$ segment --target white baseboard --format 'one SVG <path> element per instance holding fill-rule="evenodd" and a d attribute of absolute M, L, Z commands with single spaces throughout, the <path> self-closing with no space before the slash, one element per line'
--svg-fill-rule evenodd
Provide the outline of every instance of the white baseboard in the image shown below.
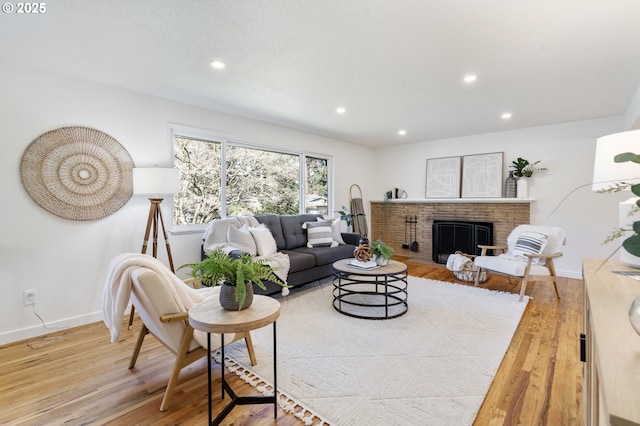
<path fill-rule="evenodd" d="M 581 280 L 583 279 L 582 272 L 583 271 L 578 271 L 566 270 L 556 269 L 556 274 L 561 277 L 572 278 Z"/>
<path fill-rule="evenodd" d="M 46 328 L 41 324 L 11 331 L 0 333 L 0 345 L 3 345 L 33 338 L 60 331 L 63 329 L 68 328 L 75 327 L 100 321 L 102 321 L 103 317 L 101 311 L 95 312 L 75 317 L 68 318 L 47 323 Z M 105 327 L 105 333 L 109 333 L 108 332 Z"/>

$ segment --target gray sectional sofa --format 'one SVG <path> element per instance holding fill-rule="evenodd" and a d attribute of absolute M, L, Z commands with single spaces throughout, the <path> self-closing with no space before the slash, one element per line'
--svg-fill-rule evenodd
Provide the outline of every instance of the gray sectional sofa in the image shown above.
<path fill-rule="evenodd" d="M 332 265 L 337 260 L 353 257 L 353 253 L 360 239 L 360 234 L 342 232 L 341 236 L 345 244 L 341 244 L 336 247 L 307 247 L 307 231 L 303 227 L 304 222 L 315 222 L 323 215 L 315 214 L 283 215 L 268 214 L 270 215 L 256 215 L 255 218 L 260 224 L 264 224 L 271 232 L 275 240 L 278 251 L 288 255 L 290 262 L 287 284 L 293 287 L 299 286 L 331 276 L 333 272 Z M 278 293 L 283 289 L 279 285 L 266 281 L 267 291 L 265 291 L 254 285 L 254 293 L 270 295 Z M 233 256 L 238 256 L 242 253 L 236 250 L 229 253 Z"/>

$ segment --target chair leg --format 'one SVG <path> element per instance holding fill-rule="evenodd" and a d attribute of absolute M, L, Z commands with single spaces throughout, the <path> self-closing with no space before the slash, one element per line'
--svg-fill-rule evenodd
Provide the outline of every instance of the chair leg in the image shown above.
<path fill-rule="evenodd" d="M 522 302 L 524 297 L 529 276 L 532 264 L 532 258 L 528 258 L 527 266 L 526 266 L 522 280 L 520 295 L 519 301 Z"/>
<path fill-rule="evenodd" d="M 141 349 L 142 344 L 145 337 L 149 332 L 146 326 L 146 325 L 143 324 L 140 332 L 138 336 L 136 344 L 134 348 L 134 351 L 130 360 L 129 367 L 129 369 L 132 369 L 135 365 L 138 356 Z"/>
<path fill-rule="evenodd" d="M 251 336 L 249 331 L 248 331 L 244 333 L 244 337 L 247 348 L 252 366 L 256 366 L 257 362 L 255 353 Z"/>
<path fill-rule="evenodd" d="M 474 286 L 477 287 L 478 287 L 479 283 L 479 278 L 482 270 L 483 269 L 479 268 L 478 269 L 476 272 L 475 278 L 475 282 Z"/>
<path fill-rule="evenodd" d="M 527 277 L 525 276 L 522 280 L 521 288 L 520 293 L 519 301 L 522 302 L 525 294 L 527 282 Z"/>
<path fill-rule="evenodd" d="M 172 398 L 174 389 L 177 383 L 180 372 L 187 363 L 186 362 L 187 353 L 193 336 L 193 327 L 187 327 L 186 329 L 179 348 L 165 392 L 161 405 L 160 411 L 166 411 Z"/>
<path fill-rule="evenodd" d="M 561 298 L 559 292 L 557 284 L 557 280 L 558 278 L 555 271 L 555 267 L 553 261 L 554 260 L 550 258 L 548 259 L 547 260 L 547 265 L 549 270 L 552 277 L 552 281 L 554 286 L 557 297 L 559 299 Z"/>

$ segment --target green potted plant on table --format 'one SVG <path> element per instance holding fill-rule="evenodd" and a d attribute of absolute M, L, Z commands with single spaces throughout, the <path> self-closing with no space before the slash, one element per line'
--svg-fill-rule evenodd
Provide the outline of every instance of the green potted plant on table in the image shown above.
<path fill-rule="evenodd" d="M 392 247 L 386 244 L 382 240 L 377 240 L 370 245 L 372 254 L 374 255 L 376 263 L 381 266 L 385 266 L 393 256 L 395 251 Z"/>
<path fill-rule="evenodd" d="M 243 254 L 238 257 L 231 257 L 220 250 L 216 250 L 208 254 L 207 258 L 197 263 L 182 265 L 179 269 L 187 267 L 191 268 L 191 276 L 205 286 L 221 285 L 220 294 L 220 302 L 222 307 L 228 310 L 240 310 L 248 308 L 253 300 L 253 283 L 264 290 L 267 290 L 263 280 L 268 280 L 284 287 L 287 286 L 274 273 L 272 268 L 265 263 L 266 259 L 257 260 L 249 254 Z"/>

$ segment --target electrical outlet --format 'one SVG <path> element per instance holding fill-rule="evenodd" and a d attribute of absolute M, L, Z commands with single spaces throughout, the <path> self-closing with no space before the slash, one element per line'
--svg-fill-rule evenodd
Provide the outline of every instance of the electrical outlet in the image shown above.
<path fill-rule="evenodd" d="M 28 306 L 36 304 L 36 290 L 34 289 L 32 290 L 27 290 L 23 292 L 23 306 Z"/>

